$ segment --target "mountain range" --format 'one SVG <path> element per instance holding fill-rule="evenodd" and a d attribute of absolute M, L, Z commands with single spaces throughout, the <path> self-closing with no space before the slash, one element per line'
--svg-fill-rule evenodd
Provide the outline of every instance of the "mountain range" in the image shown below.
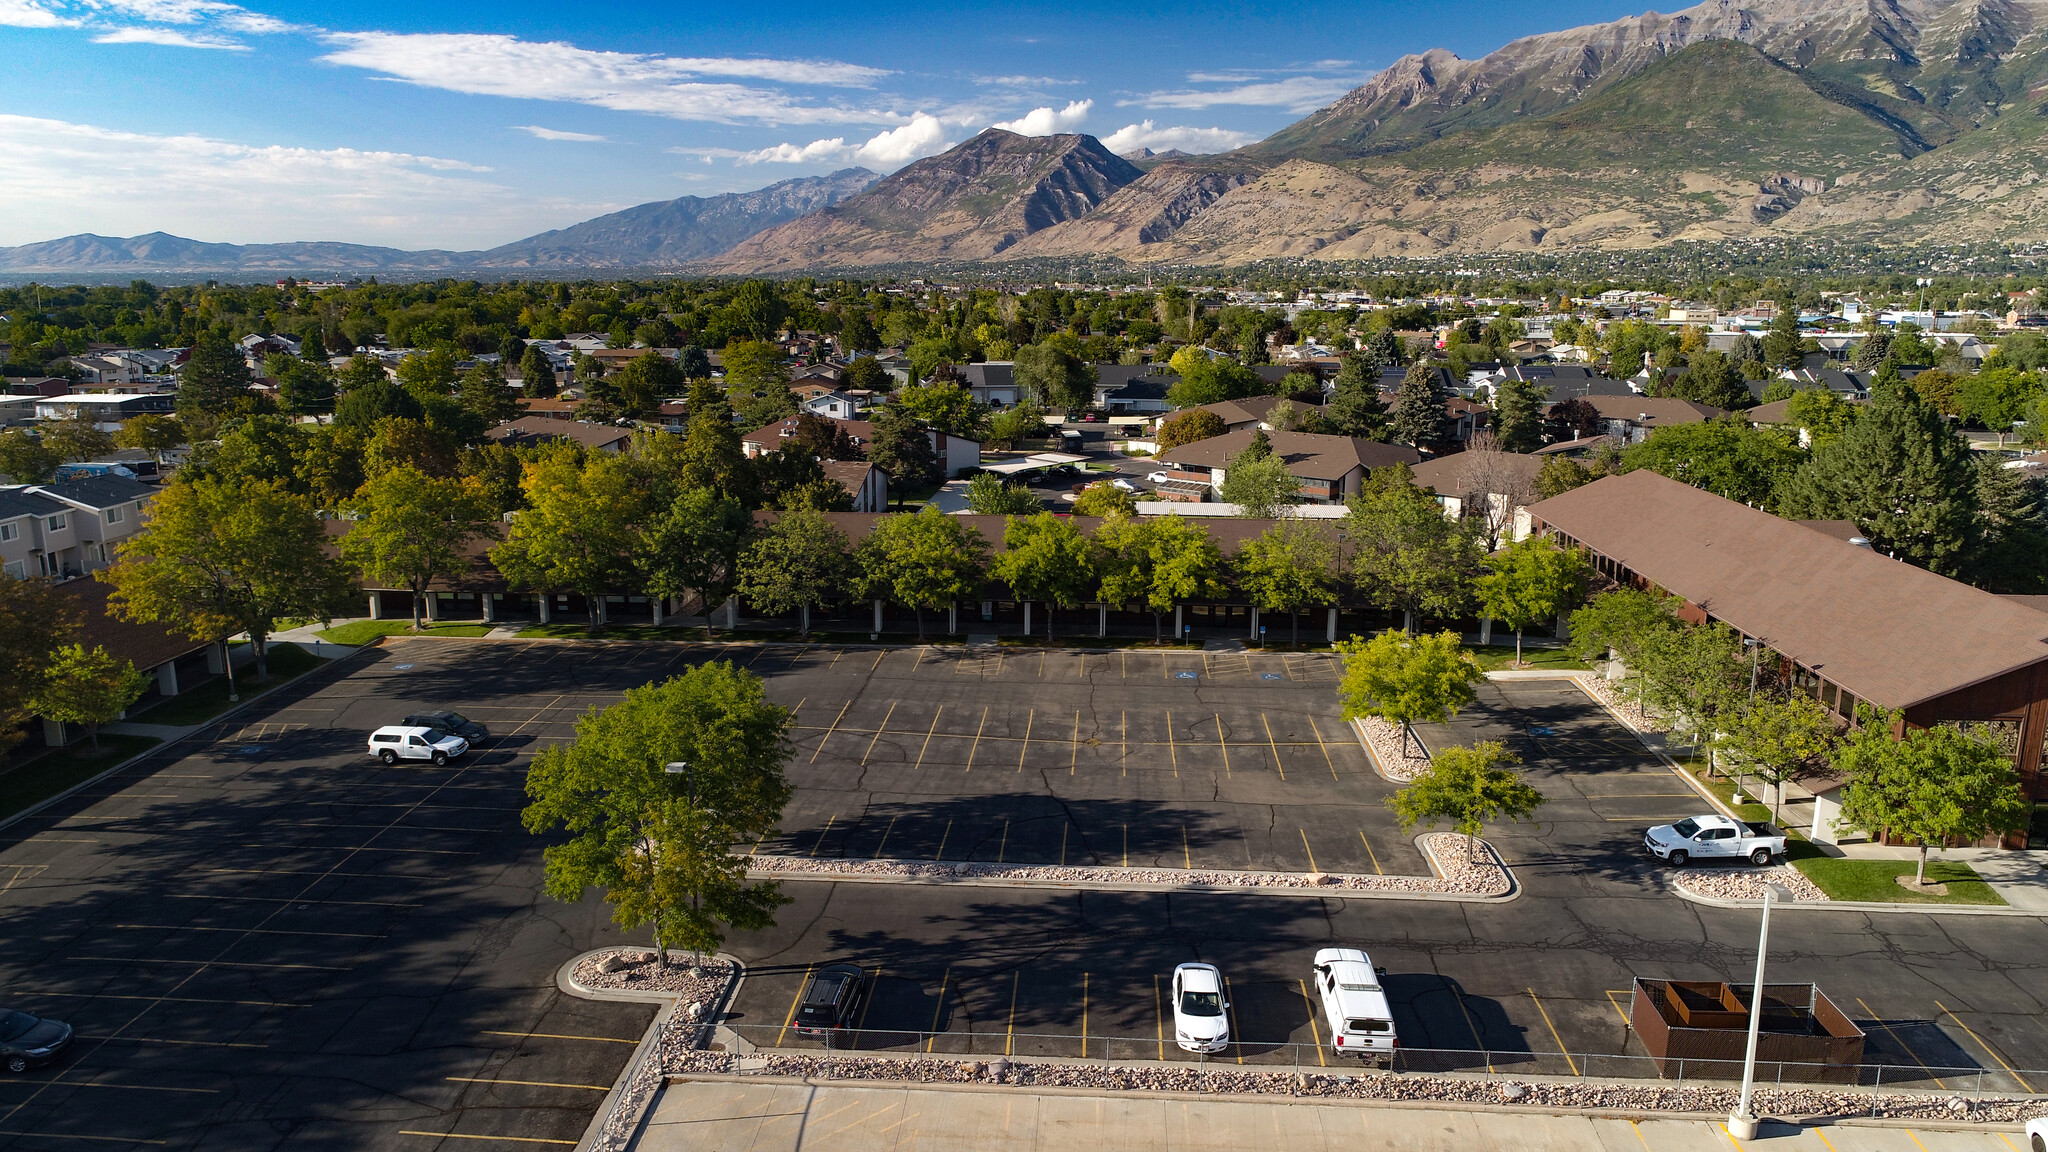
<path fill-rule="evenodd" d="M 1339 100 L 1251 146 L 1215 156 L 1114 154 L 1085 134 L 1026 137 L 994 129 L 879 180 L 859 169 L 731 197 L 652 204 L 482 253 L 409 253 L 331 245 L 237 248 L 238 267 L 277 269 L 285 259 L 363 259 L 391 269 L 682 266 L 723 273 L 850 269 L 890 264 L 1096 257 L 1217 264 L 1281 257 L 1330 259 L 1651 247 L 1678 241 L 1816 237 L 1900 245 L 2048 241 L 2048 0 L 1709 0 L 1696 6 L 1518 39 L 1475 61 L 1439 49 L 1403 57 Z M 82 236 L 0 252 L 0 269 L 97 266 L 96 260 L 213 260 L 216 247 L 159 235 L 124 241 Z"/>
<path fill-rule="evenodd" d="M 246 245 L 203 243 L 158 232 L 124 239 L 85 234 L 9 248 L 0 246 L 0 273 L 126 272 L 146 273 L 241 272 L 405 273 L 474 270 L 625 268 L 678 265 L 722 253 L 757 232 L 832 205 L 865 189 L 880 177 L 864 168 L 849 168 L 827 175 L 786 180 L 755 191 L 647 203 L 483 251 L 408 250 L 330 242 L 304 242 Z"/>

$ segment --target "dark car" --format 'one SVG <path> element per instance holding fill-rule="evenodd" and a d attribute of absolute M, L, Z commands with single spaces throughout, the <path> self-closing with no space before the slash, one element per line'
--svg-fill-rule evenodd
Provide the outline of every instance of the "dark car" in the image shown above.
<path fill-rule="evenodd" d="M 73 1038 L 73 1029 L 70 1025 L 18 1011 L 0 1009 L 0 1060 L 9 1072 L 20 1073 L 55 1060 Z"/>
<path fill-rule="evenodd" d="M 488 736 L 487 727 L 452 711 L 442 710 L 407 715 L 402 723 L 407 726 L 431 727 L 463 738 L 473 745 Z"/>
<path fill-rule="evenodd" d="M 862 968 L 847 964 L 832 964 L 813 973 L 800 998 L 795 1017 L 796 1030 L 803 1035 L 817 1036 L 853 1027 L 856 1012 L 865 995 L 866 976 Z"/>

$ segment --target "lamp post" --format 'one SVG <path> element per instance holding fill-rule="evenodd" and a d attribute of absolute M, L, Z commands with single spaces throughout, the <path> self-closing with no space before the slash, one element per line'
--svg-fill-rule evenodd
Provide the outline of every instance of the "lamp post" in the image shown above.
<path fill-rule="evenodd" d="M 1788 901 L 1794 898 L 1788 889 L 1776 884 L 1767 884 L 1763 900 L 1758 952 L 1749 1015 L 1749 1025 L 1742 1083 L 1738 1107 L 1728 1118 L 1728 1132 L 1738 1140 L 1755 1139 L 1759 1122 L 1752 1112 L 1752 1098 L 1763 1001 L 1770 909 L 1774 898 Z"/>

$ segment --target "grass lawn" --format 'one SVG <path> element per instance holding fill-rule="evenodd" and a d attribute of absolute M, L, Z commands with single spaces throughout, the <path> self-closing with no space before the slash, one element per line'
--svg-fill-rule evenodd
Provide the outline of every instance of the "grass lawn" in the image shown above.
<path fill-rule="evenodd" d="M 1912 860 L 1856 859 L 1829 857 L 1806 841 L 1788 842 L 1788 855 L 1792 864 L 1835 900 L 1911 904 L 1961 904 L 2002 905 L 2006 904 L 1966 863 L 1929 858 L 1925 875 L 1929 881 L 1948 884 L 1950 894 L 1943 896 L 1913 892 L 1897 884 L 1895 877 L 1913 874 L 1917 863 Z"/>
<path fill-rule="evenodd" d="M 318 638 L 329 643 L 352 646 L 365 644 L 380 637 L 411 632 L 411 621 L 407 619 L 359 620 L 317 633 Z M 481 637 L 488 634 L 496 625 L 471 622 L 429 623 L 422 635 Z"/>
<path fill-rule="evenodd" d="M 1537 648 L 1524 646 L 1522 670 L 1590 671 L 1590 665 L 1572 658 L 1562 649 Z M 1484 671 L 1510 670 L 1514 668 L 1515 647 L 1511 644 L 1467 647 L 1465 651 L 1471 654 Z"/>
<path fill-rule="evenodd" d="M 1743 821 L 1763 821 L 1771 819 L 1771 811 L 1768 806 L 1757 803 L 1747 803 L 1737 806 L 1733 804 L 1734 782 L 1724 777 L 1708 777 L 1705 755 L 1701 753 L 1686 757 L 1679 757 L 1675 753 L 1667 752 L 1687 768 L 1701 784 L 1714 794 L 1725 805 L 1729 805 Z M 1790 836 L 1798 837 L 1798 833 L 1791 831 Z"/>
<path fill-rule="evenodd" d="M 1118 469 L 1115 464 L 1106 462 L 1090 462 L 1085 464 L 1086 470 L 1092 472 L 1114 472 Z"/>
<path fill-rule="evenodd" d="M 705 639 L 702 625 L 655 626 L 651 624 L 613 624 L 593 632 L 583 622 L 562 622 L 530 625 L 521 629 L 516 635 L 523 638 L 586 639 L 678 640 L 683 641 Z M 721 631 L 716 634 L 721 638 L 730 638 Z"/>
<path fill-rule="evenodd" d="M 99 737 L 100 752 L 94 754 L 88 741 L 82 741 L 70 748 L 52 750 L 0 776 L 0 818 L 4 818 L 73 786 L 160 743 L 156 738 L 102 733 Z"/>
<path fill-rule="evenodd" d="M 202 723 L 232 706 L 225 678 L 216 678 L 130 718 L 140 723 L 186 726 Z M 254 681 L 252 668 L 238 669 L 236 676 L 238 690 L 244 701 L 267 692 L 327 662 L 312 655 L 294 644 L 281 644 L 270 647 L 267 662 L 271 679 L 260 683 Z"/>

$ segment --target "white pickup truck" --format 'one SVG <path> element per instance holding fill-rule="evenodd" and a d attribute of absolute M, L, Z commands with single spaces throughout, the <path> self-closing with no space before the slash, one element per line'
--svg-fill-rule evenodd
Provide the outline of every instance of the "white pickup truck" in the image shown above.
<path fill-rule="evenodd" d="M 1655 855 L 1676 867 L 1683 867 L 1692 859 L 1733 859 L 1746 857 L 1753 865 L 1764 866 L 1786 851 L 1786 833 L 1767 822 L 1744 822 L 1720 815 L 1704 815 L 1649 829 L 1644 836 L 1645 846 Z"/>

